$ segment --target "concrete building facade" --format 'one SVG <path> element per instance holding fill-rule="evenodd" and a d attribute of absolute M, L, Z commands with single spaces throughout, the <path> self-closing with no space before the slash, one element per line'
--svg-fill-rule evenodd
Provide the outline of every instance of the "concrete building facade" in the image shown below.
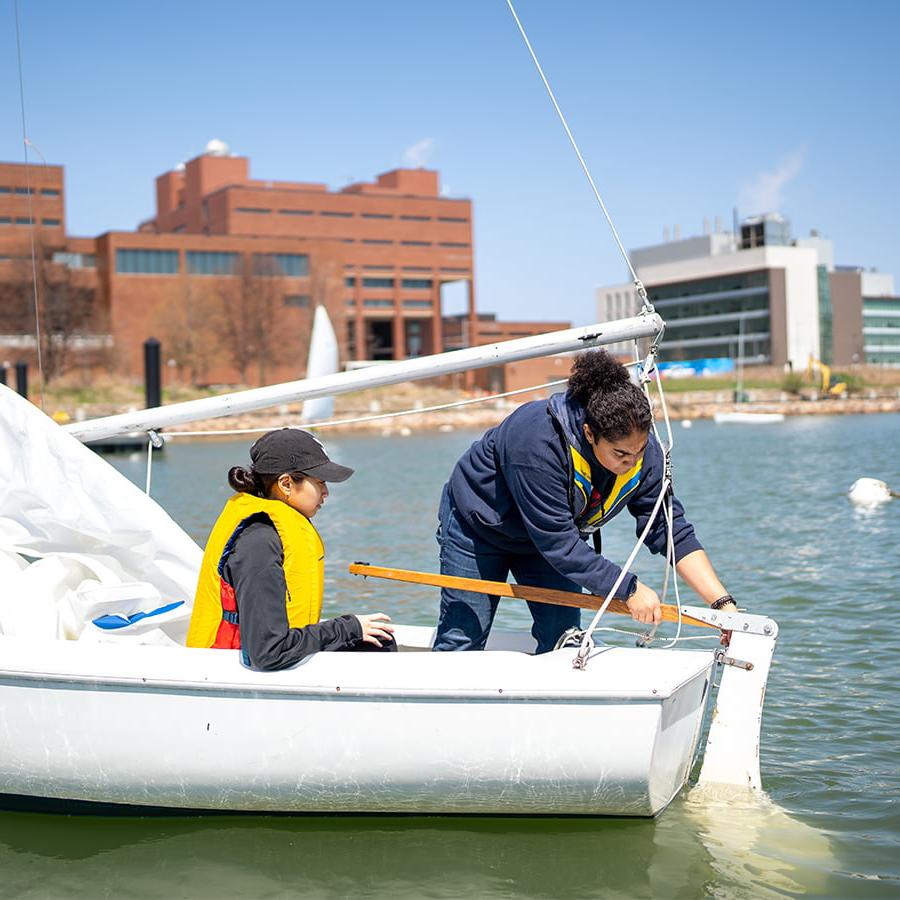
<path fill-rule="evenodd" d="M 809 238 L 791 239 L 789 222 L 777 213 L 745 220 L 738 233 L 714 233 L 631 250 L 631 259 L 652 303 L 668 324 L 662 346 L 667 361 L 743 357 L 745 362 L 805 368 L 810 357 L 830 364 L 847 365 L 863 361 L 886 362 L 890 353 L 874 350 L 880 339 L 894 340 L 895 334 L 872 330 L 886 328 L 876 310 L 891 311 L 872 299 L 871 341 L 865 339 L 864 298 L 879 291 L 883 297 L 893 292 L 893 281 L 879 275 L 834 266 L 834 243 L 813 231 Z M 596 289 L 599 321 L 634 315 L 639 307 L 634 285 L 625 283 Z M 631 352 L 631 348 L 616 346 L 620 353 Z"/>

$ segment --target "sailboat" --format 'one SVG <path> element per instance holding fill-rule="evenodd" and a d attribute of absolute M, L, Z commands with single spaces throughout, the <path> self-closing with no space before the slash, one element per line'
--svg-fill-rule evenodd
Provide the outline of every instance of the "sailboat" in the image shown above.
<path fill-rule="evenodd" d="M 717 669 L 722 673 L 700 781 L 760 789 L 758 746 L 762 700 L 778 628 L 768 617 L 678 606 L 677 618 L 733 634 L 728 649 L 654 649 L 586 644 L 537 655 L 529 632 L 494 633 L 485 653 L 429 654 L 434 628 L 398 625 L 399 654 L 315 654 L 287 671 L 260 673 L 242 666 L 238 651 L 185 648 L 184 638 L 202 552 L 165 511 L 82 443 L 92 437 L 155 429 L 185 421 L 490 365 L 661 334 L 662 320 L 645 312 L 636 318 L 580 328 L 89 421 L 60 427 L 14 393 L 0 385 L 0 462 L 8 476 L 0 491 L 0 569 L 6 582 L 0 607 L 0 793 L 21 798 L 191 810 L 656 816 L 679 794 L 692 768 Z"/>
<path fill-rule="evenodd" d="M 759 742 L 763 698 L 779 626 L 768 617 L 677 605 L 666 612 L 680 626 L 698 626 L 728 640 L 712 649 L 685 649 L 675 638 L 667 647 L 607 646 L 591 639 L 603 610 L 614 609 L 613 599 L 571 593 L 568 602 L 596 609 L 594 620 L 577 642 L 537 656 L 530 632 L 494 632 L 484 652 L 430 654 L 434 628 L 398 625 L 396 654 L 313 654 L 289 670 L 261 673 L 244 668 L 238 651 L 183 646 L 202 552 L 158 504 L 86 447 L 84 442 L 136 431 L 155 444 L 162 427 L 478 368 L 648 338 L 651 351 L 638 367 L 649 384 L 664 326 L 615 235 L 645 306 L 631 318 L 355 370 L 60 426 L 0 384 L 0 563 L 5 588 L 0 597 L 0 795 L 175 810 L 656 816 L 687 784 L 707 711 L 716 697 L 698 781 L 760 791 Z M 572 143 L 577 148 L 510 0 L 509 7 Z M 579 160 L 609 223 L 613 225 L 579 151 Z M 654 514 L 660 514 L 669 483 L 665 477 Z"/>
<path fill-rule="evenodd" d="M 339 367 L 339 347 L 332 323 L 325 306 L 320 303 L 315 310 L 311 334 L 306 375 L 307 379 L 335 374 Z M 334 404 L 333 397 L 324 396 L 305 401 L 302 408 L 301 421 L 307 423 L 327 420 L 333 416 Z"/>
<path fill-rule="evenodd" d="M 783 413 L 761 411 L 746 409 L 717 412 L 713 415 L 714 422 L 718 424 L 769 424 L 783 421 L 785 417 Z M 744 318 L 742 314 L 739 319 L 737 379 L 734 395 L 735 403 L 742 404 L 747 402 L 743 387 L 744 359 Z"/>

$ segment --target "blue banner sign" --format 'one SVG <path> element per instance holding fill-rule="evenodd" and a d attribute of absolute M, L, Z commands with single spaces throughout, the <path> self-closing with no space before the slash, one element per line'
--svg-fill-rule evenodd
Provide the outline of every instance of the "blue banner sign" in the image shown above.
<path fill-rule="evenodd" d="M 661 362 L 656 366 L 664 378 L 703 377 L 727 375 L 734 372 L 735 368 L 734 360 L 730 358 L 706 358 L 696 360 Z"/>

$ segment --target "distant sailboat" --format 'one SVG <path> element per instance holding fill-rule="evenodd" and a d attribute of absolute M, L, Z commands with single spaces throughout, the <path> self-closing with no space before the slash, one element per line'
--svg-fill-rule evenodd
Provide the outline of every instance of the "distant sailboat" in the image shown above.
<path fill-rule="evenodd" d="M 338 342 L 329 316 L 324 305 L 318 305 L 315 310 L 309 350 L 306 378 L 314 378 L 337 373 L 339 364 Z M 322 421 L 333 418 L 334 398 L 329 396 L 304 401 L 301 419 L 305 422 Z"/>
<path fill-rule="evenodd" d="M 783 413 L 763 412 L 746 409 L 742 411 L 718 412 L 714 413 L 713 419 L 718 424 L 765 424 L 783 421 L 785 417 Z M 744 318 L 742 314 L 739 321 L 737 373 L 737 382 L 734 394 L 734 401 L 739 404 L 747 403 L 746 395 L 743 388 L 744 354 Z"/>

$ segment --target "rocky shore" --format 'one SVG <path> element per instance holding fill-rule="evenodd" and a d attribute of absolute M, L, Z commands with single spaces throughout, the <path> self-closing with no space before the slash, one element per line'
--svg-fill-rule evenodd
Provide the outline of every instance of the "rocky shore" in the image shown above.
<path fill-rule="evenodd" d="M 522 401 L 496 400 L 438 411 L 424 411 L 386 417 L 389 413 L 415 408 L 415 402 L 424 407 L 439 404 L 422 402 L 421 398 L 406 406 L 391 402 L 392 410 L 384 410 L 378 400 L 366 405 L 343 402 L 336 404 L 334 422 L 321 425 L 321 432 L 348 431 L 400 435 L 423 431 L 483 430 L 500 423 Z M 750 403 L 734 403 L 729 394 L 721 392 L 696 392 L 666 395 L 671 419 L 711 419 L 716 412 L 737 411 L 778 412 L 789 416 L 804 415 L 835 415 L 900 412 L 900 395 L 819 399 L 758 396 L 776 392 L 750 392 Z M 169 428 L 168 434 L 210 432 L 210 437 L 244 429 L 266 430 L 299 424 L 300 406 L 292 404 L 277 411 L 265 411 Z M 455 400 L 467 398 L 457 394 Z"/>

